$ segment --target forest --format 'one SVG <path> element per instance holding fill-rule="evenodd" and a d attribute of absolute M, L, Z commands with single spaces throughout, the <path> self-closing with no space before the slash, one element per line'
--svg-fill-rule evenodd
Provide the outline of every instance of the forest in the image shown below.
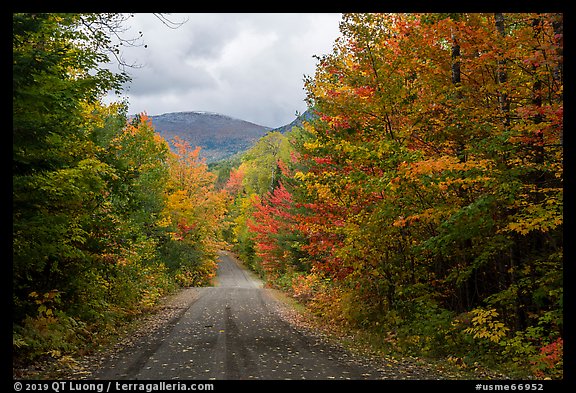
<path fill-rule="evenodd" d="M 172 152 L 165 140 L 155 133 L 151 122 L 145 114 L 131 118 L 127 116 L 125 103 L 103 105 L 101 99 L 106 90 L 119 89 L 128 78 L 126 73 L 113 73 L 101 67 L 118 50 L 109 38 L 124 17 L 116 14 L 15 14 L 13 20 L 13 298 L 12 309 L 14 362 L 20 364 L 50 357 L 66 363 L 73 353 L 84 352 L 122 330 L 123 322 L 153 307 L 161 297 L 181 286 L 208 285 L 215 273 L 221 219 L 226 210 L 226 194 L 213 188 L 215 177 L 198 157 L 199 150 L 176 138 Z"/>
<path fill-rule="evenodd" d="M 100 67 L 119 51 L 109 38 L 122 17 L 117 14 L 14 14 L 13 25 L 13 346 L 15 363 L 50 357 L 63 361 L 118 329 L 118 322 L 151 309 L 162 296 L 181 286 L 209 285 L 216 269 L 216 251 L 230 246 L 246 264 L 265 278 L 268 285 L 285 291 L 329 325 L 366 332 L 376 346 L 394 354 L 445 359 L 460 367 L 487 365 L 520 377 L 563 378 L 563 14 L 437 14 L 344 14 L 332 53 L 318 57 L 315 74 L 302 81 L 313 117 L 286 133 L 270 132 L 236 162 L 208 167 L 198 156 L 199 149 L 175 139 L 172 152 L 145 114 L 129 119 L 125 103 L 103 105 L 101 98 L 107 91 L 120 89 L 130 76 Z"/>

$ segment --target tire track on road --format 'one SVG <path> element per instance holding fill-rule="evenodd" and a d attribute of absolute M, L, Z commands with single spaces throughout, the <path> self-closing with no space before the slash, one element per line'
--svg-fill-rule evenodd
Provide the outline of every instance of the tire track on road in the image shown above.
<path fill-rule="evenodd" d="M 386 376 L 369 364 L 359 363 L 346 351 L 296 328 L 280 315 L 279 310 L 286 306 L 268 294 L 261 281 L 248 272 L 231 256 L 224 252 L 220 254 L 216 287 L 186 289 L 176 299 L 181 310 L 158 329 L 134 340 L 133 344 L 119 352 L 91 376 L 96 379 L 196 379 L 233 379 L 381 379 Z"/>

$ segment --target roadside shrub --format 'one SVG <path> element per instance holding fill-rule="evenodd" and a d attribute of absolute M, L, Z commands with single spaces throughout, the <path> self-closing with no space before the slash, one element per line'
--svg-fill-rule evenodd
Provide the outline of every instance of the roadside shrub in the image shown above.
<path fill-rule="evenodd" d="M 174 277 L 177 284 L 182 287 L 203 286 L 210 285 L 215 276 L 216 264 L 214 261 L 206 261 L 194 266 L 187 265 L 179 266 L 174 273 Z"/>
<path fill-rule="evenodd" d="M 31 292 L 29 296 L 37 306 L 37 316 L 28 316 L 18 325 L 14 325 L 13 348 L 18 351 L 22 359 L 31 361 L 41 356 L 59 357 L 63 354 L 75 351 L 90 337 L 90 333 L 86 328 L 86 324 L 70 316 L 58 309 L 60 302 L 60 294 L 56 289 L 42 294 Z"/>

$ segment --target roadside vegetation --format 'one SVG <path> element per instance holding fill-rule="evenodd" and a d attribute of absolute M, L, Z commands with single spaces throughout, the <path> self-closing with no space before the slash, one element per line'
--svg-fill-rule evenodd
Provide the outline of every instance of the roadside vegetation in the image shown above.
<path fill-rule="evenodd" d="M 304 82 L 314 118 L 284 134 L 270 133 L 243 156 L 241 165 L 231 171 L 226 190 L 236 196 L 227 217 L 231 223 L 228 238 L 246 264 L 264 276 L 269 284 L 287 291 L 332 326 L 347 326 L 361 331 L 386 352 L 446 359 L 464 367 L 481 364 L 520 378 L 563 378 L 563 151 L 562 14 L 346 14 L 341 24 L 341 34 L 331 54 L 319 58 L 316 73 Z"/>
<path fill-rule="evenodd" d="M 214 189 L 215 177 L 198 157 L 198 152 L 180 141 L 173 141 L 178 148 L 171 152 L 166 141 L 159 137 L 145 114 L 129 118 L 124 103 L 102 105 L 101 98 L 108 90 L 119 88 L 129 78 L 123 73 L 116 74 L 103 67 L 115 50 L 106 34 L 123 19 L 119 14 L 13 14 L 13 279 L 12 308 L 14 368 L 24 367 L 40 360 L 68 361 L 71 354 L 83 353 L 123 328 L 123 323 L 153 307 L 162 296 L 181 286 L 208 285 L 215 274 L 220 222 L 225 210 L 224 195 Z"/>

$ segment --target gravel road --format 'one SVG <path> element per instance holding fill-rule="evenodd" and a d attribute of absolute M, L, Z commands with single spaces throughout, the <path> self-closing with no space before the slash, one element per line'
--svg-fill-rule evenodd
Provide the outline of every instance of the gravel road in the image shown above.
<path fill-rule="evenodd" d="M 234 257 L 223 251 L 220 256 L 216 287 L 188 288 L 170 300 L 171 317 L 148 333 L 132 339 L 132 343 L 105 361 L 92 375 L 91 379 L 159 379 L 163 380 L 180 379 L 379 379 L 384 377 L 368 365 L 358 363 L 344 350 L 297 328 L 282 318 L 280 310 L 286 306 L 271 296 L 259 280 L 242 268 Z"/>

